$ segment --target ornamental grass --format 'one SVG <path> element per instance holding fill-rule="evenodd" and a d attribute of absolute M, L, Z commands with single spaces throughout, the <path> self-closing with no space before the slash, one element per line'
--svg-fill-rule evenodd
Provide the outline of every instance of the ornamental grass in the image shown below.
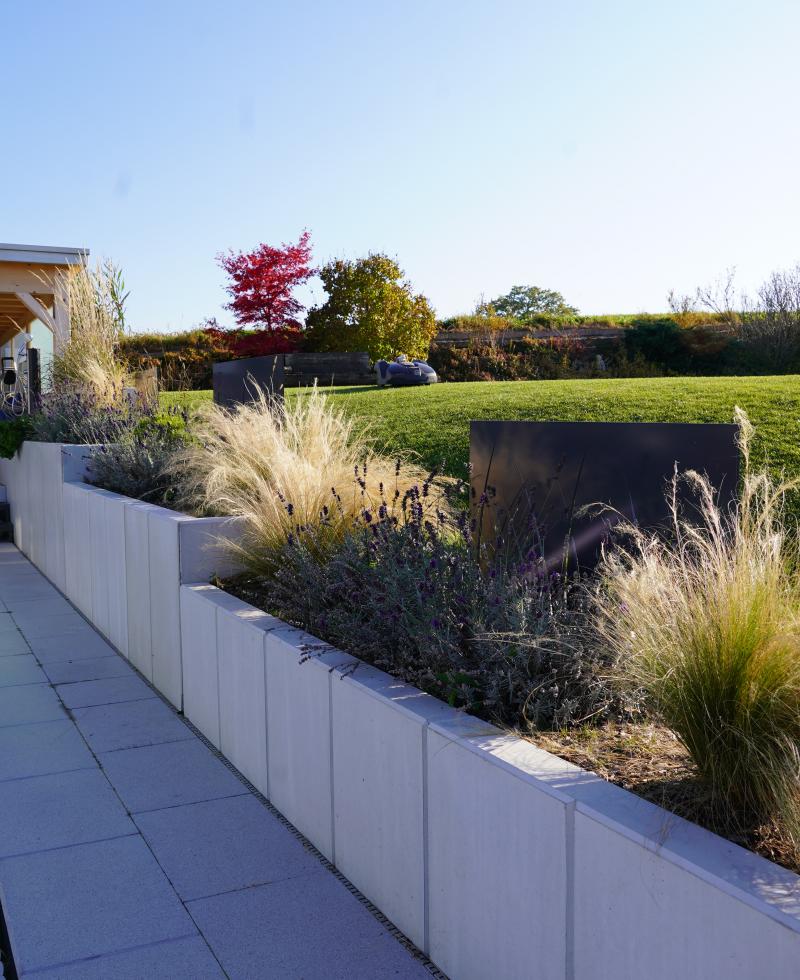
<path fill-rule="evenodd" d="M 97 403 L 103 405 L 116 405 L 122 400 L 124 387 L 128 379 L 127 368 L 117 355 L 124 330 L 122 309 L 126 297 L 118 295 L 121 281 L 118 271 L 111 262 L 107 261 L 91 269 L 84 266 L 57 273 L 52 288 L 61 290 L 69 296 L 70 336 L 62 351 L 53 358 L 53 380 L 56 387 L 78 390 Z"/>
<path fill-rule="evenodd" d="M 253 402 L 228 409 L 211 404 L 202 406 L 192 424 L 193 439 L 173 458 L 170 468 L 178 487 L 178 504 L 196 513 L 228 515 L 242 519 L 240 540 L 230 545 L 239 561 L 254 574 L 271 574 L 291 535 L 305 536 L 322 557 L 365 510 L 378 505 L 385 496 L 396 507 L 409 489 L 424 482 L 426 474 L 405 456 L 390 458 L 376 451 L 364 426 L 335 409 L 327 396 L 315 388 L 302 397 L 291 401 L 275 400 L 259 389 Z"/>
<path fill-rule="evenodd" d="M 796 851 L 800 842 L 800 570 L 796 526 L 786 517 L 785 498 L 798 482 L 774 482 L 765 471 L 751 470 L 749 449 L 753 430 L 747 418 L 737 409 L 744 465 L 741 496 L 733 507 L 723 510 L 708 478 L 693 472 L 674 477 L 671 495 L 671 539 L 627 528 L 631 543 L 607 554 L 601 567 L 602 583 L 598 598 L 598 629 L 618 658 L 615 673 L 621 686 L 639 688 L 654 716 L 675 732 L 685 746 L 707 788 L 716 823 L 722 831 L 746 833 L 759 824 L 776 826 Z M 676 490 L 678 479 L 688 480 L 696 493 L 696 511 L 680 511 Z"/>

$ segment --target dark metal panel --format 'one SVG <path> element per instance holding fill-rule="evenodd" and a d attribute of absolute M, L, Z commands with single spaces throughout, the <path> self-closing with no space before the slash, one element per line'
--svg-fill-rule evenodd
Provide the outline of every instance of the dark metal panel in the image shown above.
<path fill-rule="evenodd" d="M 213 395 L 215 403 L 224 407 L 230 407 L 253 400 L 259 387 L 275 397 L 282 397 L 284 385 L 284 355 L 276 355 L 239 359 L 213 364 Z"/>
<path fill-rule="evenodd" d="M 569 546 L 570 566 L 593 567 L 611 526 L 623 517 L 646 529 L 665 528 L 670 516 L 664 493 L 676 467 L 681 471 L 692 469 L 706 474 L 720 493 L 720 502 L 724 508 L 736 497 L 739 467 L 738 426 L 727 424 L 484 421 L 472 421 L 470 440 L 474 517 L 480 521 L 478 532 L 484 542 L 492 542 L 499 533 L 509 545 L 525 552 L 533 546 L 553 569 L 563 565 L 565 545 Z M 691 508 L 692 498 L 681 483 L 681 501 Z M 595 504 L 613 508 L 617 513 L 602 512 Z"/>

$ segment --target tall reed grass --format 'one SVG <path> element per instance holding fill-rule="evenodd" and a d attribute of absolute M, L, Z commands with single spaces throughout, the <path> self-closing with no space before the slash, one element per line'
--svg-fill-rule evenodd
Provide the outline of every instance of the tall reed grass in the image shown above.
<path fill-rule="evenodd" d="M 70 321 L 70 337 L 64 348 L 53 360 L 53 385 L 67 386 L 89 392 L 95 401 L 109 405 L 120 401 L 127 378 L 127 370 L 117 355 L 123 329 L 118 292 L 118 270 L 108 261 L 91 268 L 83 266 L 57 272 L 54 287 L 67 293 L 69 301 Z"/>
<path fill-rule="evenodd" d="M 721 829 L 746 833 L 763 824 L 777 827 L 796 852 L 800 842 L 800 570 L 797 534 L 784 509 L 785 496 L 798 482 L 775 484 L 765 472 L 752 472 L 749 454 L 752 426 L 737 408 L 744 468 L 740 501 L 727 512 L 720 509 L 718 497 L 707 478 L 694 472 L 675 477 L 671 491 L 671 541 L 627 527 L 632 543 L 608 552 L 601 568 L 604 586 L 598 602 L 598 629 L 618 656 L 616 672 L 621 684 L 639 686 L 652 710 L 682 740 L 707 786 L 714 820 Z M 677 480 L 687 479 L 696 493 L 697 513 L 682 512 L 676 501 Z"/>
<path fill-rule="evenodd" d="M 338 540 L 360 515 L 371 507 L 379 507 L 384 496 L 397 507 L 407 491 L 425 481 L 426 474 L 406 458 L 388 458 L 375 450 L 362 423 L 350 419 L 333 407 L 325 394 L 315 389 L 288 403 L 273 400 L 261 390 L 254 401 L 229 410 L 210 404 L 203 406 L 193 422 L 193 440 L 174 456 L 169 468 L 178 486 L 179 505 L 198 513 L 231 515 L 242 519 L 242 535 L 231 547 L 242 564 L 255 574 L 270 574 L 291 535 L 308 534 L 309 543 L 323 552 Z"/>

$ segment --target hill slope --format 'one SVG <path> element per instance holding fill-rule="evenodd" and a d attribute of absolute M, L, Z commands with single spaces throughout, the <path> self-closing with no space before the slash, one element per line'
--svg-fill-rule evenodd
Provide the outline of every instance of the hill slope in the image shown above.
<path fill-rule="evenodd" d="M 631 379 L 440 384 L 429 388 L 379 389 L 373 387 L 328 389 L 337 405 L 368 420 L 375 438 L 389 450 L 412 449 L 426 466 L 443 465 L 450 474 L 465 476 L 469 455 L 469 423 L 471 419 L 493 419 L 722 422 L 732 421 L 734 406 L 743 407 L 758 430 L 753 451 L 757 463 L 767 459 L 773 471 L 800 477 L 800 376 Z M 164 402 L 189 404 L 210 396 L 210 392 L 165 393 Z M 304 397 L 302 392 L 292 392 L 289 397 Z"/>

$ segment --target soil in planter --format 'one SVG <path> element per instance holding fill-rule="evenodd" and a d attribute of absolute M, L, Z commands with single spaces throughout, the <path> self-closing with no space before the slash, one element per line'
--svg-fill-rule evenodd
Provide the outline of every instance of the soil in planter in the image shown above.
<path fill-rule="evenodd" d="M 721 825 L 710 805 L 707 790 L 698 775 L 684 746 L 669 729 L 643 721 L 627 723 L 611 722 L 557 731 L 513 732 L 519 737 L 528 739 L 539 747 L 720 835 L 800 874 L 800 860 L 774 826 L 761 826 L 732 831 L 730 826 Z M 214 581 L 215 585 L 257 608 L 272 612 L 269 593 L 262 580 L 241 576 L 232 580 Z"/>
<path fill-rule="evenodd" d="M 684 746 L 669 729 L 645 722 L 627 723 L 609 722 L 599 726 L 549 732 L 516 733 L 543 749 L 600 776 L 608 781 L 710 830 L 795 872 L 800 873 L 798 857 L 773 826 L 759 826 L 736 832 L 720 824 L 711 811 L 707 792 Z"/>

